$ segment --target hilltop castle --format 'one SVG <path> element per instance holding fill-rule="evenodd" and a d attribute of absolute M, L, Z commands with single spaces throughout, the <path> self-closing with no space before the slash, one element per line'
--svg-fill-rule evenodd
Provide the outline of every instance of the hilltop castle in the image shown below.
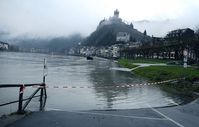
<path fill-rule="evenodd" d="M 101 28 L 102 26 L 107 25 L 114 24 L 123 23 L 121 18 L 119 18 L 119 12 L 117 9 L 114 11 L 114 15 L 111 17 L 108 18 L 110 19 L 105 19 L 105 18 L 102 20 L 100 22 L 97 28 Z"/>

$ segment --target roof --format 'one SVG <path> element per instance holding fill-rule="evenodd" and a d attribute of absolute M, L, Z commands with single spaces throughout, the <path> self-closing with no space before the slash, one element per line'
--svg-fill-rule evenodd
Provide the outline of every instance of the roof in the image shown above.
<path fill-rule="evenodd" d="M 189 28 L 184 28 L 186 29 L 179 29 L 171 31 L 170 33 L 181 33 L 182 32 L 183 33 L 187 31 L 191 31 L 195 32 L 193 30 Z"/>
<path fill-rule="evenodd" d="M 1 44 L 5 44 L 9 45 L 10 44 L 0 41 Z"/>

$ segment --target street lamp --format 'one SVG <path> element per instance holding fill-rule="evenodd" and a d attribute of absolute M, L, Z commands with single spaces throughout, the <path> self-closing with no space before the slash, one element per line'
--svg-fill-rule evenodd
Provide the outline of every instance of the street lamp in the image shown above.
<path fill-rule="evenodd" d="M 187 68 L 188 55 L 188 50 L 186 49 L 185 48 L 183 52 L 184 60 L 183 58 L 184 66 L 183 64 L 184 68 Z"/>

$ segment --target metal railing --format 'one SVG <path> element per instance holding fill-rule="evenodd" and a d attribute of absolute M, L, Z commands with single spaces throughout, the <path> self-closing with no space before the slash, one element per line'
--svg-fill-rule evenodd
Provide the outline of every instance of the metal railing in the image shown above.
<path fill-rule="evenodd" d="M 22 85 L 18 84 L 0 84 L 0 88 L 19 88 L 19 96 L 18 100 L 13 101 L 2 104 L 0 104 L 0 108 L 2 106 L 10 105 L 8 104 L 18 103 L 18 108 L 17 112 L 18 114 L 22 114 L 25 113 L 25 109 L 33 98 L 40 97 L 39 102 L 40 100 L 40 110 L 41 112 L 44 108 L 45 107 L 47 98 L 46 85 L 45 83 L 41 83 L 37 84 L 26 84 Z M 37 88 L 29 97 L 24 99 L 24 97 L 23 99 L 24 89 L 27 87 L 37 87 Z M 35 95 L 39 92 L 40 90 L 40 94 L 39 95 Z M 25 100 L 26 102 L 23 105 L 23 103 Z"/>

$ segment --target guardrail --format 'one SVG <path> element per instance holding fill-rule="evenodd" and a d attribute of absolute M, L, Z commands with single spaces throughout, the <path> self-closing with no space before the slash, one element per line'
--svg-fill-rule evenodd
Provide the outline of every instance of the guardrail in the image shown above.
<path fill-rule="evenodd" d="M 8 104 L 18 103 L 18 109 L 17 113 L 20 114 L 21 114 L 25 113 L 25 109 L 33 98 L 40 97 L 40 110 L 41 112 L 44 108 L 45 107 L 47 98 L 46 85 L 45 83 L 41 83 L 37 84 L 26 84 L 22 85 L 18 84 L 0 84 L 0 88 L 19 88 L 19 99 L 14 101 L 9 102 L 2 104 L 0 104 L 0 108 L 2 106 L 10 105 Z M 24 99 L 23 97 L 24 91 L 25 88 L 28 87 L 33 87 L 35 86 L 39 87 L 34 91 L 30 97 Z M 40 95 L 35 95 L 39 92 L 40 90 Z M 25 102 L 23 106 L 23 103 L 25 101 L 27 102 Z"/>

